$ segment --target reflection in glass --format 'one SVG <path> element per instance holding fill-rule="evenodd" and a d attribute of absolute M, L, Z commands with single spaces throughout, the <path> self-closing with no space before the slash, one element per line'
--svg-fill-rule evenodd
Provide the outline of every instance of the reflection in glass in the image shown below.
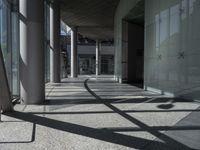
<path fill-rule="evenodd" d="M 18 17 L 17 12 L 12 12 L 11 7 L 11 2 L 15 3 L 13 2 L 15 1 L 0 0 L 0 42 L 4 60 L 8 80 L 11 93 L 12 93 L 12 95 L 18 96 L 19 94 L 19 76 L 18 69 L 19 71 L 18 64 L 18 57 L 19 52 L 18 39 L 18 22 L 17 24 Z"/>

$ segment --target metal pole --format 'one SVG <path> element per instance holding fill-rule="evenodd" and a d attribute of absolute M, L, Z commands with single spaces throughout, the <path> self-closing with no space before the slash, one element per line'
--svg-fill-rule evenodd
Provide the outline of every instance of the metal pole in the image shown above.
<path fill-rule="evenodd" d="M 2 111 L 2 107 L 0 103 L 0 122 L 2 122 L 1 117 Z"/>
<path fill-rule="evenodd" d="M 71 76 L 72 78 L 76 78 L 77 76 L 77 54 L 78 56 L 77 52 L 78 54 L 77 49 L 77 27 L 71 27 L 72 31 L 71 29 Z"/>

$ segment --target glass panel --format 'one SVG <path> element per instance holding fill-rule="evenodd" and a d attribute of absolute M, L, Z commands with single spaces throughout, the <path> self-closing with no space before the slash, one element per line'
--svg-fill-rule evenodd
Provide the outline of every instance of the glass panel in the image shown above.
<path fill-rule="evenodd" d="M 12 77 L 11 68 L 11 53 L 9 37 L 10 37 L 9 28 L 10 24 L 9 23 L 10 15 L 9 11 L 10 13 L 10 8 L 8 2 L 4 0 L 2 0 L 1 3 L 1 34 L 0 32 L 1 36 L 1 46 L 4 59 L 5 66 L 6 68 L 7 76 L 9 83 L 10 88 L 11 86 L 11 81 Z"/>
<path fill-rule="evenodd" d="M 44 29 L 45 27 L 45 82 L 51 81 L 50 80 L 50 49 L 49 45 L 50 39 L 50 13 L 49 8 L 50 10 L 49 2 L 47 1 L 45 1 L 45 25 Z"/>
<path fill-rule="evenodd" d="M 11 17 L 12 25 L 12 35 L 11 33 L 12 37 L 12 92 L 14 96 L 20 95 L 19 94 L 19 39 L 18 41 L 19 37 L 19 27 L 17 7 L 16 5 L 14 8 L 13 6 L 12 17 L 11 15 L 12 19 Z"/>
<path fill-rule="evenodd" d="M 19 95 L 19 66 L 19 58 L 18 54 L 19 56 L 18 35 L 18 12 L 11 12 L 11 2 L 15 1 L 0 0 L 0 39 L 1 47 L 3 55 L 6 71 L 10 89 L 12 95 Z M 15 0 L 16 3 L 17 0 Z"/>

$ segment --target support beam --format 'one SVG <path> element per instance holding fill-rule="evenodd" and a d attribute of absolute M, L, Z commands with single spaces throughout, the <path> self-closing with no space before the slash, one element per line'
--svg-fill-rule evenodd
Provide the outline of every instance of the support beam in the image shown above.
<path fill-rule="evenodd" d="M 19 0 L 20 11 L 20 92 L 22 103 L 27 104 L 39 104 L 44 102 L 45 98 L 45 93 L 44 70 L 44 17 L 44 1 L 40 0 Z"/>
<path fill-rule="evenodd" d="M 96 75 L 98 76 L 100 73 L 100 41 L 98 40 L 96 40 Z"/>
<path fill-rule="evenodd" d="M 77 67 L 78 67 L 77 62 L 77 56 L 78 58 L 77 54 L 78 56 L 77 51 L 77 27 L 72 27 L 71 30 L 71 77 L 73 78 L 77 77 L 77 70 L 78 72 Z"/>
<path fill-rule="evenodd" d="M 51 48 L 50 55 L 50 81 L 54 83 L 60 83 L 60 69 L 61 71 L 60 64 L 60 4 L 58 0 L 55 0 L 55 1 L 51 3 L 50 12 L 50 50 Z"/>
<path fill-rule="evenodd" d="M 13 106 L 11 101 L 11 97 L 8 81 L 6 74 L 6 70 L 5 68 L 3 56 L 2 51 L 0 46 L 0 118 L 1 116 L 1 111 L 6 112 L 12 111 L 13 110 Z M 1 122 L 1 117 L 0 120 Z"/>

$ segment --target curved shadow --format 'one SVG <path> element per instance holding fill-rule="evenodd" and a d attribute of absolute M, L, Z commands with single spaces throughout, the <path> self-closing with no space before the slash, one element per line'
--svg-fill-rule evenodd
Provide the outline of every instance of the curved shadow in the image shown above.
<path fill-rule="evenodd" d="M 168 147 L 171 150 L 176 149 L 187 150 L 191 150 L 191 148 L 186 145 L 183 144 L 160 132 L 156 130 L 156 129 L 149 126 L 137 119 L 127 114 L 116 107 L 109 103 L 108 102 L 97 95 L 90 89 L 87 83 L 88 83 L 89 79 L 86 79 L 84 83 L 85 88 L 89 91 L 88 92 L 96 98 L 96 100 L 101 102 L 109 108 L 115 112 L 120 115 L 134 124 L 138 125 L 141 129 L 147 132 L 148 132 L 156 137 L 161 140 L 165 142 L 165 144 L 160 145 L 160 142 L 159 145 L 160 148 L 164 146 L 164 147 Z M 155 145 L 159 144 L 156 142 L 158 141 L 152 141 L 152 143 L 148 143 L 146 146 L 153 143 Z M 154 143 L 155 142 L 157 143 Z"/>

